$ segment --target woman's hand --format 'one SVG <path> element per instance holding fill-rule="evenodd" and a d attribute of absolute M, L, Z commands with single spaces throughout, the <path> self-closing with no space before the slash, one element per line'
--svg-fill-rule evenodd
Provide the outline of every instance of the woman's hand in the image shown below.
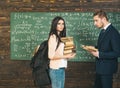
<path fill-rule="evenodd" d="M 69 53 L 71 54 L 66 54 L 65 57 L 67 59 L 71 59 L 75 57 L 76 53 Z"/>

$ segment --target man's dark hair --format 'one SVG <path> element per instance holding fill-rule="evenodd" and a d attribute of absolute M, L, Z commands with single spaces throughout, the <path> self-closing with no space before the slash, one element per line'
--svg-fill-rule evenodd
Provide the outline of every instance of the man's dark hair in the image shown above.
<path fill-rule="evenodd" d="M 97 15 L 101 18 L 105 17 L 108 22 L 108 16 L 107 18 L 106 12 L 102 11 L 104 10 L 100 10 L 96 12 L 93 14 L 93 17 Z"/>

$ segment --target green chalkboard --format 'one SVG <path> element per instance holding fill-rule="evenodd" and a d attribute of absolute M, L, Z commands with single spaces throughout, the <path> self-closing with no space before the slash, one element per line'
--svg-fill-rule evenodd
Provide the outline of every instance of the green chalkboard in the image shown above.
<path fill-rule="evenodd" d="M 77 50 L 77 54 L 75 58 L 70 61 L 77 61 L 92 62 L 95 60 L 93 56 L 92 56 L 87 52 L 80 47 L 82 43 L 83 44 L 92 45 L 96 45 L 96 43 L 98 36 L 100 30 L 96 28 L 93 24 L 93 16 L 92 18 L 93 13 L 91 12 L 12 12 L 11 15 L 10 23 L 11 29 L 10 27 L 11 35 L 11 59 L 14 60 L 30 60 L 32 55 L 32 53 L 35 47 L 36 46 L 42 42 L 42 41 L 47 39 L 48 38 L 48 34 L 49 32 L 52 19 L 56 16 L 61 16 L 65 19 L 67 31 L 67 36 L 73 36 L 75 45 L 76 45 Z M 108 15 L 110 20 L 116 28 L 120 30 L 120 13 L 118 12 L 113 12 L 115 13 L 108 12 Z"/>

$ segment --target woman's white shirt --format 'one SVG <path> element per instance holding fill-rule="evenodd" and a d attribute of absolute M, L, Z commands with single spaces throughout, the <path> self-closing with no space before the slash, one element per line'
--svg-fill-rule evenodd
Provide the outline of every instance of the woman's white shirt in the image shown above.
<path fill-rule="evenodd" d="M 65 68 L 64 67 L 66 68 L 67 66 L 67 59 L 64 58 L 53 60 L 52 59 L 54 56 L 59 57 L 63 56 L 64 48 L 64 43 L 60 42 L 60 43 L 57 49 L 56 50 L 57 45 L 56 34 L 55 36 L 54 34 L 50 36 L 48 43 L 48 56 L 50 59 L 50 63 L 49 67 L 53 69 Z"/>

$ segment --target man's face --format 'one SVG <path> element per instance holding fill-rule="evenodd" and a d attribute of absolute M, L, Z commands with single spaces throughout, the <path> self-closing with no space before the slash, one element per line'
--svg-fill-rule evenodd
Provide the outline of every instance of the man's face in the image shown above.
<path fill-rule="evenodd" d="M 99 28 L 103 28 L 104 24 L 103 23 L 103 18 L 101 18 L 97 15 L 93 17 L 94 23 L 95 26 Z"/>

